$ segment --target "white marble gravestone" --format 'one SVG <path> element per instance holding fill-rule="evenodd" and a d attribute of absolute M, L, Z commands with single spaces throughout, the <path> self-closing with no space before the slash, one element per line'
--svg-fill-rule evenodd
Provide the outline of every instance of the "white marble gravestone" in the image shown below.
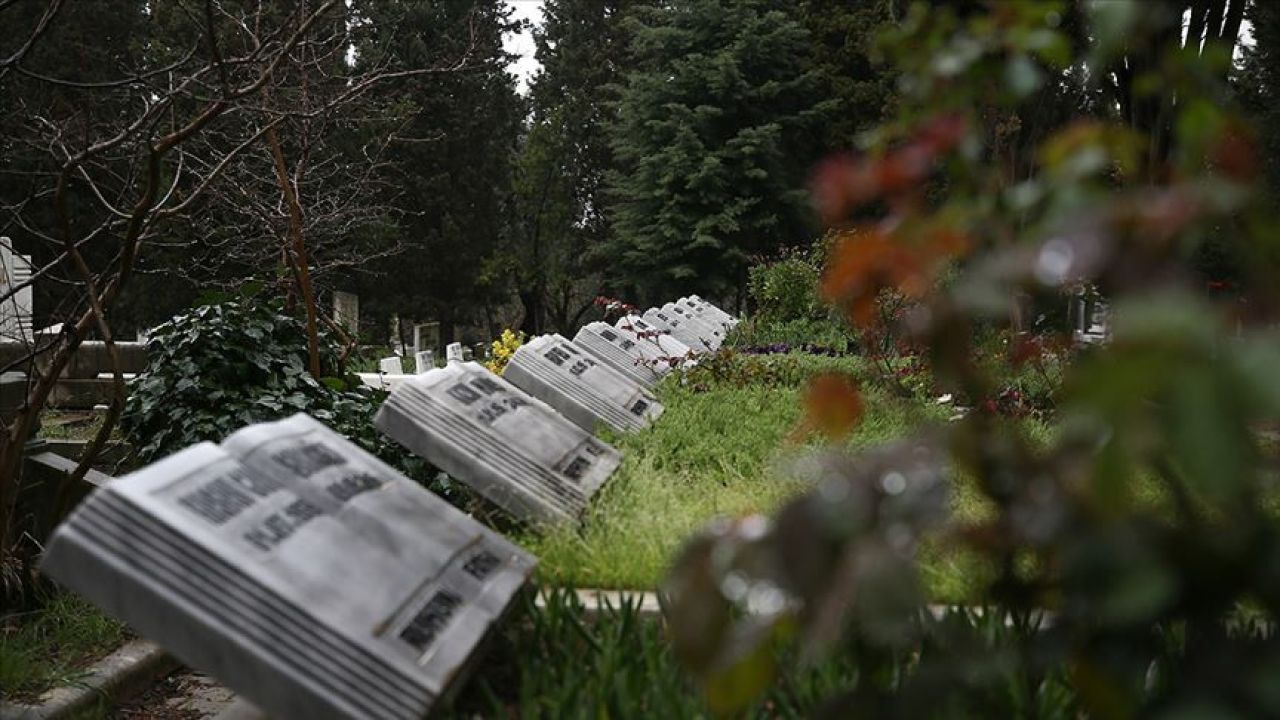
<path fill-rule="evenodd" d="M 379 372 L 383 374 L 394 375 L 398 375 L 403 373 L 403 367 L 401 358 L 396 356 L 381 359 L 379 363 Z"/>
<path fill-rule="evenodd" d="M 422 374 L 435 368 L 435 359 L 434 350 L 421 350 L 415 353 L 415 374 Z"/>
<path fill-rule="evenodd" d="M 655 385 L 671 368 L 658 346 L 641 340 L 626 332 L 613 327 L 603 322 L 593 322 L 580 329 L 573 339 L 574 344 L 584 348 L 626 376 L 647 387 Z"/>
<path fill-rule="evenodd" d="M 700 329 L 684 322 L 683 318 L 664 311 L 660 308 L 650 308 L 644 312 L 642 318 L 651 325 L 660 329 L 665 330 L 678 340 L 698 354 L 712 349 L 706 338 L 700 333 Z"/>
<path fill-rule="evenodd" d="M 620 432 L 642 429 L 662 413 L 663 407 L 645 387 L 596 359 L 588 351 L 575 345 L 560 335 L 542 335 L 521 346 L 512 356 L 503 373 L 504 378 L 534 397 L 545 402 L 583 429 L 593 432 L 600 423 Z"/>
<path fill-rule="evenodd" d="M 409 379 L 394 390 L 375 416 L 375 425 L 385 434 L 516 517 L 533 523 L 553 523 L 576 520 L 589 500 L 621 462 L 621 453 L 573 424 L 547 406 L 476 363 L 454 363 Z"/>
<path fill-rule="evenodd" d="M 455 342 L 449 344 L 446 349 L 446 362 L 450 364 L 457 362 L 465 362 L 464 349 L 461 343 Z"/>
<path fill-rule="evenodd" d="M 692 295 L 681 299 L 677 303 L 690 309 L 698 316 L 708 320 L 717 322 L 725 328 L 730 329 L 739 323 L 738 319 L 696 295 Z"/>
<path fill-rule="evenodd" d="M 669 367 L 677 367 L 692 362 L 695 356 L 693 349 L 676 339 L 667 331 L 651 325 L 640 317 L 635 315 L 627 315 L 617 321 L 614 326 L 634 339 L 656 349 Z"/>
<path fill-rule="evenodd" d="M 350 337 L 359 338 L 359 299 L 357 294 L 341 291 L 335 291 L 333 295 L 333 315 L 335 323 L 341 327 Z"/>
<path fill-rule="evenodd" d="M 31 280 L 33 267 L 29 256 L 20 255 L 13 251 L 11 240 L 6 237 L 0 237 L 0 297 L 4 298 L 0 303 L 0 342 L 17 342 L 30 343 L 33 339 L 33 287 L 29 284 L 14 292 L 13 288 L 21 286 Z"/>
<path fill-rule="evenodd" d="M 54 532 L 43 560 L 43 571 L 157 642 L 185 664 L 204 671 L 275 718 L 335 718 L 341 720 L 418 720 L 464 677 L 478 648 L 530 577 L 536 562 L 530 555 L 311 418 L 299 414 L 282 421 L 248 427 L 218 445 L 204 442 L 99 488 Z"/>
<path fill-rule="evenodd" d="M 675 303 L 667 303 L 661 309 L 663 313 L 671 317 L 680 319 L 681 323 L 692 329 L 708 348 L 714 351 L 722 345 L 726 331 L 725 327 L 718 322 L 706 319 L 697 315 L 690 310 Z"/>

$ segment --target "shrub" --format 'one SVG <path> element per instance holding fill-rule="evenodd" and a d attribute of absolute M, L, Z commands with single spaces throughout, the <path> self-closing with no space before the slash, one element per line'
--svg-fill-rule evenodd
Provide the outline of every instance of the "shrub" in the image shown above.
<path fill-rule="evenodd" d="M 524 343 L 526 338 L 524 332 L 517 332 L 505 328 L 500 337 L 492 342 L 491 358 L 483 364 L 495 374 L 501 375 L 513 355 Z"/>
<path fill-rule="evenodd" d="M 434 480 L 435 473 L 428 465 L 379 434 L 370 421 L 384 394 L 361 385 L 354 377 L 313 378 L 307 370 L 306 334 L 302 321 L 285 313 L 280 303 L 249 300 L 230 300 L 199 307 L 155 329 L 148 344 L 148 366 L 133 382 L 120 425 L 140 461 L 148 462 L 202 441 L 217 442 L 248 424 L 279 419 L 300 412 L 308 413 L 399 470 L 447 496 L 457 496 L 457 488 Z M 337 348 L 326 336 L 321 336 L 324 365 L 336 367 Z"/>
<path fill-rule="evenodd" d="M 749 270 L 749 292 L 756 305 L 756 313 L 762 319 L 775 322 L 822 319 L 828 315 L 828 306 L 819 298 L 818 287 L 822 272 L 822 254 L 815 248 L 795 248 L 784 252 L 779 258 L 757 264 Z"/>

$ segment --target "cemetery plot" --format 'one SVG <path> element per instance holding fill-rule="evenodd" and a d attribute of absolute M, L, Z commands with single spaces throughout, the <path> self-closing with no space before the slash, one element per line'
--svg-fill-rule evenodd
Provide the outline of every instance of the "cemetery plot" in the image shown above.
<path fill-rule="evenodd" d="M 656 349 L 660 353 L 660 357 L 666 358 L 669 365 L 678 364 L 690 358 L 694 351 L 687 345 L 672 336 L 665 330 L 652 325 L 636 315 L 627 315 L 616 322 L 614 326 L 636 340 Z"/>
<path fill-rule="evenodd" d="M 455 363 L 411 378 L 391 393 L 375 418 L 375 425 L 384 433 L 518 518 L 531 522 L 555 523 L 577 519 L 591 497 L 618 467 L 622 457 L 615 449 L 579 428 L 551 409 L 476 363 Z"/>
<path fill-rule="evenodd" d="M 456 342 L 449 344 L 446 348 L 446 361 L 448 364 L 464 362 L 465 361 L 463 344 Z"/>
<path fill-rule="evenodd" d="M 678 340 L 696 352 L 704 352 L 711 349 L 705 338 L 699 334 L 698 329 L 684 323 L 682 319 L 665 312 L 659 308 L 651 308 L 643 314 L 642 319 L 654 327 L 667 331 Z"/>
<path fill-rule="evenodd" d="M 674 318 L 678 318 L 683 324 L 691 328 L 704 343 L 712 350 L 718 349 L 723 343 L 725 328 L 717 322 L 705 320 L 697 316 L 690 311 L 674 303 L 667 303 L 662 308 L 662 312 Z"/>
<path fill-rule="evenodd" d="M 586 349 L 618 371 L 629 378 L 647 387 L 652 387 L 672 368 L 658 347 L 602 322 L 593 322 L 580 329 L 574 338 L 573 343 Z"/>
<path fill-rule="evenodd" d="M 274 717 L 420 719 L 461 676 L 481 642 L 532 574 L 534 558 L 309 417 L 300 414 L 282 421 L 245 428 L 218 446 L 204 442 L 103 487 L 86 500 L 54 534 L 44 559 L 44 571 L 160 643 L 186 664 L 203 669 Z"/>
<path fill-rule="evenodd" d="M 553 407 L 578 426 L 592 433 L 599 424 L 604 424 L 620 432 L 642 429 L 661 414 L 662 406 L 645 388 L 592 356 L 560 335 L 543 335 L 516 350 L 503 374 L 512 384 Z"/>
<path fill-rule="evenodd" d="M 715 322 L 729 330 L 738 324 L 738 319 L 696 295 L 681 298 L 677 303 L 693 311 L 695 315 L 709 321 Z"/>

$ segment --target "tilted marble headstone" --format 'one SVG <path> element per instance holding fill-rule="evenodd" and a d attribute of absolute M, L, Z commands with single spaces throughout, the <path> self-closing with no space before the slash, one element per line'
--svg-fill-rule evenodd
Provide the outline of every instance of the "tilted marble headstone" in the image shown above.
<path fill-rule="evenodd" d="M 397 375 L 403 373 L 403 367 L 401 357 L 388 357 L 380 360 L 379 365 L 379 372 L 385 374 Z"/>
<path fill-rule="evenodd" d="M 573 339 L 574 344 L 584 348 L 626 376 L 648 387 L 655 385 L 672 367 L 665 360 L 663 354 L 656 344 L 644 342 L 633 335 L 602 322 L 592 322 L 580 329 Z"/>
<path fill-rule="evenodd" d="M 421 350 L 415 353 L 415 374 L 422 374 L 435 368 L 435 356 L 433 350 Z"/>
<path fill-rule="evenodd" d="M 660 308 L 650 308 L 644 312 L 642 318 L 652 326 L 668 331 L 671 335 L 697 353 L 707 352 L 712 349 L 708 341 L 700 334 L 699 329 L 690 324 L 684 322 L 683 318 L 664 311 Z"/>
<path fill-rule="evenodd" d="M 334 321 L 352 337 L 359 337 L 359 299 L 357 294 L 340 291 L 335 291 L 333 297 L 333 309 Z"/>
<path fill-rule="evenodd" d="M 409 379 L 392 392 L 375 417 L 375 425 L 388 436 L 521 520 L 551 523 L 576 520 L 594 494 L 620 464 L 621 453 L 559 415 L 552 409 L 476 363 L 454 363 Z"/>
<path fill-rule="evenodd" d="M 678 302 L 694 311 L 699 316 L 712 320 L 717 321 L 723 326 L 730 329 L 738 324 L 739 320 L 735 317 L 709 302 L 702 299 L 696 295 L 692 295 L 685 298 L 681 298 Z"/>
<path fill-rule="evenodd" d="M 667 303 L 661 309 L 664 314 L 677 318 L 685 325 L 691 328 L 710 350 L 717 350 L 723 343 L 726 330 L 719 322 L 705 319 L 695 314 L 690 310 L 675 303 Z"/>
<path fill-rule="evenodd" d="M 450 364 L 457 362 L 463 362 L 465 361 L 463 349 L 464 349 L 461 343 L 455 342 L 448 345 L 446 349 L 446 362 Z"/>
<path fill-rule="evenodd" d="M 615 327 L 639 342 L 647 344 L 651 348 L 656 348 L 669 367 L 674 367 L 693 362 L 695 354 L 691 348 L 671 335 L 667 330 L 653 326 L 637 315 L 627 315 L 617 321 Z"/>
<path fill-rule="evenodd" d="M 31 343 L 33 339 L 33 288 L 29 282 L 32 276 L 33 268 L 30 257 L 14 252 L 11 240 L 6 237 L 0 237 L 0 297 L 4 298 L 0 303 L 0 341 Z M 15 292 L 13 288 L 25 285 Z"/>
<path fill-rule="evenodd" d="M 560 335 L 542 335 L 521 346 L 512 356 L 502 375 L 514 385 L 551 406 L 581 428 L 593 433 L 599 424 L 604 424 L 620 432 L 642 429 L 662 413 L 663 407 L 645 387 L 596 359 L 588 351 L 575 345 Z"/>
<path fill-rule="evenodd" d="M 310 417 L 298 415 L 282 421 L 247 427 L 219 445 L 204 442 L 99 488 L 54 532 L 43 560 L 43 571 L 157 642 L 185 664 L 204 671 L 275 718 L 419 720 L 474 664 L 475 652 L 530 577 L 537 560 Z"/>

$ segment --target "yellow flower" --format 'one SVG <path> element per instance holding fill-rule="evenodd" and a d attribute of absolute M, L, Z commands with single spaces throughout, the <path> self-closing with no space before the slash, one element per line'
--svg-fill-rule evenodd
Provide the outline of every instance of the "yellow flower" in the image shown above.
<path fill-rule="evenodd" d="M 496 374 L 501 374 L 509 361 L 519 347 L 524 344 L 525 336 L 524 332 L 517 332 L 510 329 L 505 329 L 499 338 L 493 341 L 491 347 L 491 358 L 484 364 L 488 369 Z"/>

